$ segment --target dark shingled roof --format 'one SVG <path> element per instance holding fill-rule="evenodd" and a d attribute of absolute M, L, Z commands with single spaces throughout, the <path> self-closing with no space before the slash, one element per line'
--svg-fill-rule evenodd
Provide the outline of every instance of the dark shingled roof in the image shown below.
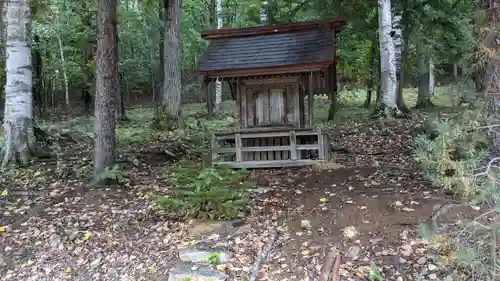
<path fill-rule="evenodd" d="M 303 22 L 277 26 L 278 25 L 250 28 L 210 30 L 202 32 L 203 36 L 211 40 L 208 49 L 199 64 L 197 74 L 216 73 L 222 71 L 234 70 L 271 68 L 287 66 L 308 65 L 322 63 L 332 63 L 334 60 L 335 36 L 340 30 L 340 25 L 344 24 L 346 20 L 336 20 Z"/>

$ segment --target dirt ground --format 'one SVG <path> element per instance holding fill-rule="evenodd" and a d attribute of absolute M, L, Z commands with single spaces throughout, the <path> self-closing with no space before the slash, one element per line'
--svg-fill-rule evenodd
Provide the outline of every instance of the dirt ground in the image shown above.
<path fill-rule="evenodd" d="M 177 257 L 178 248 L 200 240 L 213 242 L 234 251 L 235 260 L 216 267 L 236 280 L 245 280 L 256 255 L 274 229 L 279 229 L 279 238 L 269 257 L 262 266 L 258 280 L 305 280 L 306 275 L 318 272 L 329 249 L 336 247 L 343 251 L 345 257 L 342 266 L 343 280 L 365 280 L 374 263 L 386 280 L 443 280 L 445 267 L 434 254 L 428 253 L 417 229 L 419 224 L 427 222 L 439 206 L 453 200 L 426 186 L 421 173 L 412 160 L 409 143 L 412 127 L 403 121 L 389 127 L 369 121 L 333 129 L 331 135 L 336 145 L 347 149 L 333 155 L 332 164 L 318 168 L 306 168 L 291 170 L 256 170 L 251 172 L 258 180 L 258 187 L 262 192 L 254 196 L 251 205 L 251 213 L 244 223 L 247 227 L 225 238 L 215 234 L 200 238 L 192 235 L 192 221 L 170 221 L 156 214 L 152 198 L 168 189 L 165 169 L 162 164 L 141 163 L 129 170 L 130 184 L 122 187 L 104 187 L 87 190 L 77 188 L 78 181 L 67 180 L 43 185 L 42 192 L 34 194 L 23 193 L 20 186 L 12 187 L 9 196 L 0 197 L 0 225 L 6 229 L 0 235 L 0 280 L 50 281 L 55 280 L 166 280 L 168 270 Z M 8 183 L 0 181 L 1 186 L 9 188 Z M 346 228 L 357 230 L 347 235 Z"/>

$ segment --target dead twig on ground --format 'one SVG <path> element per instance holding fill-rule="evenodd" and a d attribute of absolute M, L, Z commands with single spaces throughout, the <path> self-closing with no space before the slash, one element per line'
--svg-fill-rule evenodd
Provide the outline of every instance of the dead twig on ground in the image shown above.
<path fill-rule="evenodd" d="M 324 264 L 323 265 L 318 281 L 329 281 L 331 276 L 332 277 L 332 281 L 340 281 L 340 274 L 339 270 L 341 262 L 341 256 L 340 252 L 336 249 L 334 248 L 328 253 Z"/>
<path fill-rule="evenodd" d="M 268 241 L 267 243 L 261 250 L 257 256 L 251 270 L 251 273 L 249 281 L 256 281 L 260 269 L 260 265 L 262 261 L 266 259 L 273 246 L 276 241 L 278 236 L 278 232 L 274 231 L 270 236 Z"/>

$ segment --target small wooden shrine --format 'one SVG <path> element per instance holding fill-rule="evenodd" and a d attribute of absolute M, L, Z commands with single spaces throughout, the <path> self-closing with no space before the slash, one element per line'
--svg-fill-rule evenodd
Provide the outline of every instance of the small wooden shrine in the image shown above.
<path fill-rule="evenodd" d="M 336 94 L 336 41 L 341 27 L 347 22 L 343 17 L 333 19 L 302 22 L 246 28 L 204 30 L 201 35 L 210 41 L 208 49 L 199 64 L 196 74 L 204 76 L 204 90 L 207 96 L 208 116 L 212 118 L 214 94 L 210 86 L 217 78 L 227 81 L 236 99 L 239 111 L 241 129 L 235 131 L 215 134 L 212 143 L 213 165 L 228 164 L 236 168 L 261 168 L 284 167 L 311 165 L 328 159 L 329 143 L 327 137 L 320 128 L 313 128 L 313 94 L 318 93 Z"/>

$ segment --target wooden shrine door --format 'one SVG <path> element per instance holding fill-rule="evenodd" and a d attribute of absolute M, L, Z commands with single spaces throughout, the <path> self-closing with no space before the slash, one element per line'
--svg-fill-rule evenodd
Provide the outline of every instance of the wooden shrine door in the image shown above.
<path fill-rule="evenodd" d="M 255 120 L 256 126 L 282 126 L 286 125 L 286 109 L 284 93 L 285 92 L 283 88 L 267 88 L 258 92 L 255 103 L 256 103 Z"/>
<path fill-rule="evenodd" d="M 242 127 L 246 128 L 257 127 L 273 127 L 296 126 L 300 126 L 299 109 L 299 98 L 298 83 L 290 82 L 286 83 L 263 83 L 259 85 L 246 85 L 242 86 L 241 115 Z"/>

